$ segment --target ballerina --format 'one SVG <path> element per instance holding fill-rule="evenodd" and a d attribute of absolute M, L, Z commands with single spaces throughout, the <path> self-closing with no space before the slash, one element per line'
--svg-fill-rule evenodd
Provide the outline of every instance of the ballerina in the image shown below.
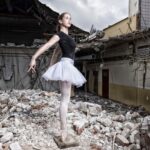
<path fill-rule="evenodd" d="M 83 85 L 87 81 L 80 71 L 74 66 L 75 53 L 76 43 L 72 37 L 68 34 L 68 29 L 70 28 L 71 24 L 71 17 L 70 13 L 66 12 L 63 12 L 63 13 L 59 15 L 58 20 L 57 31 L 49 40 L 49 41 L 36 51 L 31 60 L 28 71 L 26 72 L 32 71 L 33 74 L 35 72 L 36 64 L 36 59 L 49 48 L 53 45 L 58 42 L 62 51 L 62 56 L 60 60 L 56 63 L 51 66 L 49 66 L 42 76 L 46 81 L 52 80 L 57 81 L 59 81 L 60 88 L 61 94 L 61 98 L 59 112 L 60 118 L 61 138 L 63 142 L 66 140 L 68 134 L 67 133 L 67 119 L 68 105 L 70 101 L 71 91 L 71 85 L 76 85 L 74 86 L 79 87 Z"/>

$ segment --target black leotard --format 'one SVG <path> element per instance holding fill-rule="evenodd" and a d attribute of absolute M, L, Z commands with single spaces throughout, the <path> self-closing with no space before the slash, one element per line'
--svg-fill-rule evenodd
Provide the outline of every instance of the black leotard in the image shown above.
<path fill-rule="evenodd" d="M 62 50 L 62 57 L 68 57 L 74 60 L 75 56 L 75 50 L 76 44 L 73 38 L 69 35 L 68 35 L 65 33 L 61 31 L 60 31 L 57 33 L 55 34 L 58 35 L 60 39 L 59 42 L 59 44 Z"/>

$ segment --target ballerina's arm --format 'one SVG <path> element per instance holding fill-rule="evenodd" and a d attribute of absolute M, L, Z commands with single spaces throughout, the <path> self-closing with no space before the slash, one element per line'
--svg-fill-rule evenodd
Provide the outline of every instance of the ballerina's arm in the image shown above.
<path fill-rule="evenodd" d="M 36 59 L 49 48 L 59 41 L 60 39 L 60 37 L 58 35 L 54 34 L 47 43 L 46 43 L 36 51 L 34 55 L 33 55 L 30 63 L 29 68 L 27 72 L 29 72 L 31 69 L 34 73 L 35 71 L 36 63 Z"/>
<path fill-rule="evenodd" d="M 36 51 L 36 52 L 32 57 L 33 59 L 37 59 L 37 57 L 38 57 L 48 49 L 52 46 L 59 41 L 60 37 L 59 39 L 59 36 L 55 35 L 53 35 L 50 39 L 49 41 Z"/>

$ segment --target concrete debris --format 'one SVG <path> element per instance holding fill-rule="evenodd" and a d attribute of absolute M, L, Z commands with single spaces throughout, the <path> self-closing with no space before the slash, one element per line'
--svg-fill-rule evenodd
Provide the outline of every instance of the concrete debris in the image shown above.
<path fill-rule="evenodd" d="M 91 149 L 92 150 L 102 150 L 101 145 L 99 145 L 91 143 L 90 145 Z"/>
<path fill-rule="evenodd" d="M 89 124 L 88 120 L 84 119 L 80 120 L 78 120 L 73 123 L 74 128 L 78 135 L 79 134 L 80 135 L 84 129 L 84 128 L 88 126 Z"/>
<path fill-rule="evenodd" d="M 114 115 L 116 116 L 112 117 L 112 120 L 120 122 L 124 122 L 125 120 L 125 116 L 121 115 Z"/>
<path fill-rule="evenodd" d="M 7 132 L 7 128 L 0 128 L 0 136 L 6 135 L 4 134 Z"/>
<path fill-rule="evenodd" d="M 10 146 L 10 150 L 23 150 L 19 144 L 18 142 L 13 142 L 15 143 L 11 143 Z"/>
<path fill-rule="evenodd" d="M 99 122 L 106 127 L 108 126 L 112 126 L 113 124 L 111 123 L 113 123 L 111 119 L 107 118 L 104 118 L 98 117 L 97 120 Z"/>
<path fill-rule="evenodd" d="M 128 139 L 123 136 L 119 134 L 116 136 L 116 142 L 119 144 L 124 145 L 122 146 L 129 145 L 129 143 Z"/>
<path fill-rule="evenodd" d="M 0 100 L 1 106 L 3 104 L 7 104 L 9 100 L 9 95 L 6 93 L 2 93 L 0 96 Z"/>
<path fill-rule="evenodd" d="M 0 143 L 0 150 L 3 150 L 2 143 Z"/>
<path fill-rule="evenodd" d="M 70 101 L 68 110 L 67 119 L 68 132 L 79 139 L 79 145 L 75 147 L 69 148 L 67 150 L 107 150 L 131 150 L 150 149 L 150 114 L 144 110 L 140 107 L 136 107 L 124 105 L 107 99 L 107 100 L 91 94 L 91 93 L 78 92 Z M 35 90 L 27 89 L 29 90 L 12 90 L 0 91 L 0 150 L 60 150 L 56 142 L 53 137 L 60 135 L 59 107 L 61 98 L 61 94 L 56 92 L 51 92 L 43 91 L 39 89 Z"/>
<path fill-rule="evenodd" d="M 122 135 L 126 138 L 130 138 L 129 137 L 131 133 L 131 130 L 127 128 L 124 128 L 121 134 Z"/>
<path fill-rule="evenodd" d="M 13 133 L 9 132 L 5 133 L 1 138 L 0 140 L 3 144 L 4 143 L 11 140 L 13 137 Z"/>
<path fill-rule="evenodd" d="M 139 131 L 138 130 L 134 130 L 131 134 L 129 138 L 130 142 L 131 143 L 135 143 L 133 142 L 140 144 L 139 141 L 140 143 L 140 138 Z"/>

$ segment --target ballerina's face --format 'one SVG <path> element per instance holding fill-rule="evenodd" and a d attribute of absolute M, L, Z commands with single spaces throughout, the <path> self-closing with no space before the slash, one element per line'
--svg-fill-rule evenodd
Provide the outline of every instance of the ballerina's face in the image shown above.
<path fill-rule="evenodd" d="M 60 21 L 59 19 L 59 23 L 64 26 L 68 28 L 71 26 L 71 15 L 68 13 L 66 13 Z"/>

